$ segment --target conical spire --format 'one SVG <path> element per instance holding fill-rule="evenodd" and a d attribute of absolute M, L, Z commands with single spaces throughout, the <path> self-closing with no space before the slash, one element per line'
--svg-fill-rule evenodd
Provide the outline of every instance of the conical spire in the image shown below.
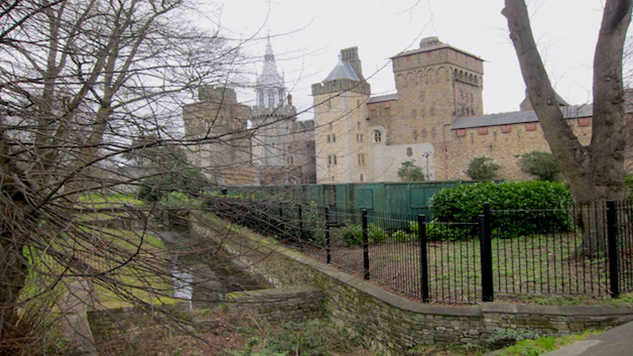
<path fill-rule="evenodd" d="M 264 63 L 262 73 L 257 79 L 257 85 L 256 89 L 257 93 L 257 107 L 273 108 L 278 106 L 285 101 L 286 90 L 283 79 L 279 74 L 277 68 L 274 55 L 270 41 L 270 37 L 268 37 L 264 58 Z"/>
<path fill-rule="evenodd" d="M 266 61 L 273 61 L 274 63 L 274 54 L 272 50 L 272 46 L 270 42 L 270 38 L 268 35 L 267 39 L 267 43 L 266 48 L 265 55 L 264 57 Z"/>

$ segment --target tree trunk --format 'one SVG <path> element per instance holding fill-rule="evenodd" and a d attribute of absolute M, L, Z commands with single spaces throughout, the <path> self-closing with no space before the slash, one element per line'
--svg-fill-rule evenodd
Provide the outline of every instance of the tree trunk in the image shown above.
<path fill-rule="evenodd" d="M 631 0 L 607 0 L 594 59 L 592 137 L 589 146 L 583 146 L 574 133 L 557 100 L 533 37 L 526 4 L 524 0 L 505 0 L 505 7 L 502 12 L 507 19 L 511 38 L 515 48 L 531 103 L 538 117 L 545 137 L 570 187 L 576 207 L 584 204 L 591 208 L 585 212 L 577 211 L 575 218 L 576 224 L 583 229 L 583 241 L 580 254 L 594 256 L 605 241 L 604 226 L 605 220 L 603 214 L 591 214 L 607 200 L 620 200 L 625 198 L 624 174 L 625 128 L 624 95 L 622 76 L 622 58 L 625 38 L 631 17 Z"/>
<path fill-rule="evenodd" d="M 19 293 L 22 289 L 26 280 L 27 269 L 22 252 L 23 245 L 18 241 L 20 237 L 16 238 L 9 233 L 3 231 L 0 237 L 0 339 L 4 344 L 13 337 L 17 336 L 16 329 L 17 315 L 16 310 Z M 1 345 L 0 350 L 5 349 L 6 345 Z"/>

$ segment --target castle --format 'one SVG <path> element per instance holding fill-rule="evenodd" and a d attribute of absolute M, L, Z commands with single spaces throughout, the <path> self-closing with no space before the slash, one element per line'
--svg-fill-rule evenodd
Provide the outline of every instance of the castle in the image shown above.
<path fill-rule="evenodd" d="M 316 108 L 315 118 L 317 150 L 317 183 L 330 183 L 399 181 L 397 173 L 403 162 L 413 160 L 424 170 L 427 180 L 446 180 L 469 179 L 465 173 L 472 159 L 479 156 L 490 157 L 503 168 L 498 172 L 500 178 L 518 180 L 530 178 L 520 170 L 516 156 L 533 151 L 549 151 L 537 118 L 526 99 L 521 105 L 522 111 L 487 115 L 483 115 L 483 60 L 472 54 L 439 41 L 436 37 L 422 39 L 419 48 L 400 53 L 391 58 L 397 93 L 391 95 L 371 97 L 369 83 L 364 82 L 357 48 L 342 49 L 339 63 L 322 83 L 313 84 L 312 91 Z M 577 107 L 563 106 L 565 114 L 577 135 L 586 142 L 590 138 L 591 110 L 585 106 Z"/>
<path fill-rule="evenodd" d="M 448 180 L 469 179 L 465 173 L 472 159 L 481 156 L 490 157 L 502 167 L 498 173 L 499 178 L 515 180 L 531 179 L 519 167 L 517 156 L 534 151 L 550 152 L 537 118 L 527 98 L 520 106 L 520 111 L 483 115 L 483 60 L 475 55 L 441 42 L 435 36 L 421 40 L 419 48 L 400 53 L 391 58 L 396 87 L 396 94 L 372 97 L 370 85 L 363 76 L 361 61 L 356 47 L 341 50 L 339 61 L 324 81 L 311 85 L 315 111 L 314 121 L 298 121 L 292 102 L 277 71 L 270 43 L 267 45 L 262 74 L 258 77 L 256 89 L 257 96 L 256 105 L 248 110 L 236 102 L 234 92 L 223 88 L 213 90 L 231 94 L 221 102 L 224 107 L 217 107 L 203 101 L 214 98 L 201 88 L 201 102 L 184 107 L 185 132 L 195 132 L 188 129 L 194 126 L 209 134 L 219 122 L 217 134 L 232 144 L 203 150 L 212 154 L 191 162 L 197 166 L 222 167 L 218 185 L 243 185 L 317 183 L 321 184 L 400 181 L 397 173 L 403 162 L 414 160 L 423 170 L 427 180 Z M 583 144 L 587 144 L 591 136 L 591 106 L 569 106 L 559 97 L 559 104 L 570 125 Z M 246 119 L 251 121 L 251 131 L 236 129 L 246 127 Z M 192 124 L 199 119 L 208 124 Z M 232 120 L 222 119 L 227 114 Z"/>
<path fill-rule="evenodd" d="M 258 76 L 256 86 L 256 104 L 251 107 L 238 103 L 235 91 L 230 88 L 206 86 L 198 89 L 198 102 L 183 106 L 183 117 L 185 132 L 185 139 L 190 142 L 187 152 L 187 158 L 190 164 L 199 168 L 218 185 L 223 186 L 303 184 L 315 183 L 315 166 L 314 121 L 297 121 L 296 109 L 292 104 L 292 97 L 288 94 L 282 78 L 278 73 L 271 45 L 269 40 L 266 47 L 262 73 Z"/>

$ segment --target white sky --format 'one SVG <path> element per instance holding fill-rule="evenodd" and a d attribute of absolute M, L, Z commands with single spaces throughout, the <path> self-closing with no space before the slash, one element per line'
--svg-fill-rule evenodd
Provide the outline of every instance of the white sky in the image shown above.
<path fill-rule="evenodd" d="M 279 71 L 285 73 L 285 80 L 299 111 L 312 106 L 311 85 L 324 79 L 337 62 L 340 49 L 358 45 L 364 74 L 371 85 L 373 95 L 395 93 L 395 88 L 390 57 L 404 50 L 418 48 L 420 40 L 425 37 L 438 36 L 441 41 L 476 55 L 485 60 L 484 71 L 484 113 L 516 111 L 524 97 L 524 86 L 515 53 L 508 35 L 506 19 L 500 14 L 504 0 L 230 0 L 226 0 L 222 8 L 221 21 L 227 35 L 235 37 L 251 35 L 259 30 L 258 41 L 253 41 L 245 50 L 253 56 L 263 56 L 266 36 L 269 32 Z M 601 20 L 603 1 L 589 0 L 528 0 L 533 30 L 551 79 L 558 93 L 571 105 L 591 102 L 591 88 L 593 53 Z M 251 106 L 254 101 L 254 93 L 241 92 L 238 99 Z M 261 72 L 261 62 L 249 70 L 255 80 L 254 71 Z M 313 118 L 309 112 L 301 118 Z"/>

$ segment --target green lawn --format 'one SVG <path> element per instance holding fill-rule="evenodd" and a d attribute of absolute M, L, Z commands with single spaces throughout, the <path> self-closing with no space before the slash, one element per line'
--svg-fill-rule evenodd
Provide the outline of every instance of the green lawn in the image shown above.
<path fill-rule="evenodd" d="M 581 237 L 571 234 L 542 235 L 492 240 L 493 283 L 496 300 L 546 303 L 551 299 L 559 303 L 563 302 L 599 300 L 609 299 L 608 294 L 609 281 L 607 261 L 603 257 L 575 259 L 574 253 L 581 243 Z M 464 241 L 430 241 L 427 246 L 429 288 L 431 301 L 454 303 L 476 303 L 481 301 L 481 280 L 480 245 L 478 240 Z M 389 241 L 369 246 L 370 279 L 398 292 L 414 297 L 420 298 L 420 246 L 417 241 L 401 242 Z M 332 263 L 345 270 L 360 274 L 363 270 L 362 247 L 333 246 L 332 251 Z M 307 252 L 325 260 L 325 249 L 316 247 L 303 249 Z M 632 262 L 627 255 L 621 254 L 621 262 L 624 267 Z M 628 275 L 623 279 L 628 281 L 632 277 Z"/>
<path fill-rule="evenodd" d="M 74 214 L 77 222 L 48 242 L 49 246 L 35 249 L 25 248 L 24 253 L 29 259 L 31 266 L 26 284 L 21 294 L 21 299 L 25 301 L 54 304 L 54 299 L 61 295 L 69 284 L 77 278 L 87 278 L 92 280 L 94 286 L 95 308 L 130 306 L 133 302 L 174 304 L 175 300 L 168 297 L 172 294 L 172 282 L 162 240 L 149 232 L 99 227 L 89 224 L 97 220 L 103 221 L 121 218 L 123 213 L 112 213 L 106 212 Z M 102 209 L 107 207 L 117 208 L 124 205 L 140 207 L 145 204 L 131 196 L 90 194 L 80 196 L 77 207 Z"/>

